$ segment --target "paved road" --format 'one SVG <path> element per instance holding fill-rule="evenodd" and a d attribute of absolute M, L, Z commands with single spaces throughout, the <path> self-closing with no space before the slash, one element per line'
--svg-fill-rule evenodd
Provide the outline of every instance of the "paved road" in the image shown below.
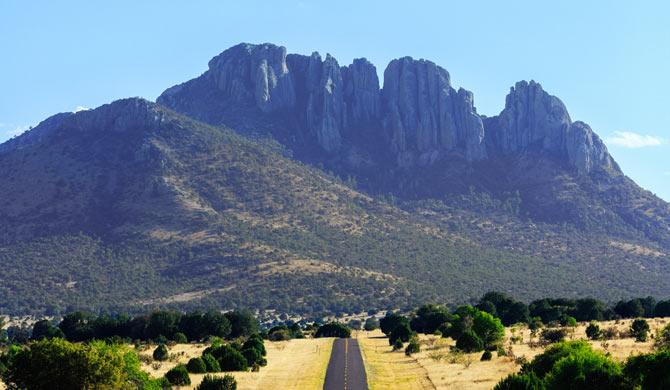
<path fill-rule="evenodd" d="M 324 386 L 324 390 L 368 390 L 365 369 L 357 339 L 346 339 L 336 339 L 334 342 L 331 356 L 327 370 Z"/>

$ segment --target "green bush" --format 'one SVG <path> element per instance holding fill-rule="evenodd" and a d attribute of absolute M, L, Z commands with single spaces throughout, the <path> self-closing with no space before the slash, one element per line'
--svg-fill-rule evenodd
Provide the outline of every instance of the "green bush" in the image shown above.
<path fill-rule="evenodd" d="M 571 355 L 593 351 L 589 343 L 581 340 L 579 341 L 571 341 L 558 343 L 550 346 L 541 354 L 535 357 L 532 362 L 528 363 L 523 369 L 533 371 L 538 377 L 543 378 L 547 373 L 551 371 L 556 362 Z"/>
<path fill-rule="evenodd" d="M 670 350 L 670 323 L 663 328 L 655 338 L 654 347 L 658 350 Z"/>
<path fill-rule="evenodd" d="M 205 364 L 207 372 L 211 373 L 216 372 L 221 372 L 221 367 L 215 357 L 208 353 L 204 353 L 206 354 L 203 354 L 202 359 Z"/>
<path fill-rule="evenodd" d="M 480 361 L 488 361 L 492 360 L 492 355 L 491 351 L 485 350 L 480 359 Z"/>
<path fill-rule="evenodd" d="M 314 337 L 318 338 L 325 337 L 350 338 L 351 334 L 351 329 L 344 325 L 336 322 L 330 322 L 319 327 L 315 333 Z"/>
<path fill-rule="evenodd" d="M 536 376 L 533 372 L 529 372 L 531 373 L 512 374 L 508 376 L 496 384 L 493 390 L 544 390 L 545 388 L 543 381 Z"/>
<path fill-rule="evenodd" d="M 387 336 L 389 336 L 391 332 L 400 324 L 407 324 L 409 327 L 409 322 L 408 318 L 399 314 L 395 313 L 387 313 L 386 316 L 379 321 L 381 331 Z"/>
<path fill-rule="evenodd" d="M 401 323 L 392 330 L 389 335 L 389 345 L 394 345 L 397 339 L 403 342 L 408 342 L 413 334 L 412 330 L 410 328 L 409 324 L 405 323 Z"/>
<path fill-rule="evenodd" d="M 165 344 L 161 344 L 154 350 L 153 355 L 153 359 L 159 361 L 165 361 L 169 358 L 169 353 L 168 349 Z"/>
<path fill-rule="evenodd" d="M 565 329 L 544 329 L 541 333 L 540 337 L 543 342 L 548 344 L 561 342 L 566 338 L 567 333 Z"/>
<path fill-rule="evenodd" d="M 398 351 L 402 349 L 404 346 L 402 340 L 398 339 L 396 339 L 392 346 L 392 350 L 394 351 Z"/>
<path fill-rule="evenodd" d="M 178 386 L 186 386 L 191 384 L 189 374 L 187 369 L 182 363 L 169 370 L 165 375 L 165 377 L 171 385 Z"/>
<path fill-rule="evenodd" d="M 253 348 L 246 348 L 241 351 L 241 353 L 245 358 L 249 367 L 251 367 L 255 364 L 262 366 L 266 365 L 266 361 L 258 350 Z"/>
<path fill-rule="evenodd" d="M 410 356 L 415 353 L 421 352 L 420 351 L 420 343 L 418 337 L 415 336 L 410 339 L 408 344 L 405 350 L 405 355 Z"/>
<path fill-rule="evenodd" d="M 630 357 L 626 362 L 623 370 L 626 378 L 631 386 L 631 388 L 639 388 L 647 390 L 661 390 L 670 388 L 670 351 L 666 350 L 655 353 Z"/>
<path fill-rule="evenodd" d="M 632 336 L 634 337 L 637 342 L 643 342 L 647 340 L 650 327 L 648 323 L 645 319 L 639 318 L 633 321 L 631 325 L 630 331 Z"/>
<path fill-rule="evenodd" d="M 588 338 L 592 340 L 597 340 L 601 338 L 602 336 L 602 332 L 599 326 L 596 322 L 591 322 L 587 327 L 585 331 Z"/>
<path fill-rule="evenodd" d="M 201 383 L 195 390 L 237 390 L 237 383 L 235 379 L 232 375 L 227 374 L 223 377 L 214 377 L 210 375 L 206 375 L 203 379 Z"/>
<path fill-rule="evenodd" d="M 243 350 L 246 349 L 253 349 L 257 351 L 258 351 L 261 356 L 266 356 L 266 351 L 263 340 L 258 334 L 254 334 L 256 335 L 251 336 L 243 345 L 241 349 Z"/>
<path fill-rule="evenodd" d="M 183 344 L 188 343 L 188 341 L 187 337 L 184 333 L 178 332 L 174 334 L 173 340 L 177 343 Z"/>
<path fill-rule="evenodd" d="M 547 390 L 581 389 L 598 390 L 614 390 L 623 389 L 624 380 L 620 366 L 600 353 L 597 352 L 584 350 L 570 355 L 556 362 L 550 373 L 545 377 L 545 382 Z"/>
<path fill-rule="evenodd" d="M 207 366 L 203 359 L 199 357 L 194 357 L 189 360 L 186 366 L 188 372 L 193 373 L 204 373 L 208 372 Z"/>
<path fill-rule="evenodd" d="M 216 358 L 219 364 L 221 371 L 248 371 L 248 366 L 247 359 L 243 356 L 239 350 L 230 345 L 222 345 L 211 350 L 211 354 Z"/>
<path fill-rule="evenodd" d="M 373 317 L 369 317 L 371 318 L 367 318 L 364 324 L 364 330 L 369 331 L 371 331 L 379 328 L 379 320 Z"/>
<path fill-rule="evenodd" d="M 484 348 L 484 344 L 477 334 L 472 331 L 467 331 L 460 335 L 456 342 L 456 348 L 466 353 L 482 351 Z"/>

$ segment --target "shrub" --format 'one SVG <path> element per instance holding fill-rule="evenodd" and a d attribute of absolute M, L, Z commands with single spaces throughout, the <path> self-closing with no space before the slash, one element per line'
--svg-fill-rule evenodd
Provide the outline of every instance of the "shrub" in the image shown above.
<path fill-rule="evenodd" d="M 364 324 L 364 330 L 369 331 L 371 331 L 379 328 L 379 320 L 373 317 L 367 318 Z"/>
<path fill-rule="evenodd" d="M 173 340 L 177 343 L 183 344 L 188 343 L 188 341 L 187 337 L 184 333 L 178 332 L 174 334 Z"/>
<path fill-rule="evenodd" d="M 186 367 L 182 363 L 169 370 L 165 375 L 165 377 L 171 385 L 178 386 L 186 386 L 191 384 L 189 374 Z"/>
<path fill-rule="evenodd" d="M 258 350 L 253 348 L 246 348 L 241 351 L 241 353 L 245 358 L 249 367 L 251 367 L 255 364 L 262 365 L 266 365 L 266 361 Z"/>
<path fill-rule="evenodd" d="M 598 324 L 594 322 L 591 322 L 587 327 L 585 331 L 588 338 L 592 340 L 597 340 L 601 338 L 602 336 L 602 332 Z"/>
<path fill-rule="evenodd" d="M 291 339 L 291 335 L 288 329 L 276 329 L 268 334 L 268 340 L 273 341 L 282 341 L 289 340 Z"/>
<path fill-rule="evenodd" d="M 201 383 L 196 389 L 199 390 L 237 390 L 237 383 L 235 379 L 232 375 L 227 374 L 223 377 L 214 377 L 210 375 L 206 375 L 203 379 Z"/>
<path fill-rule="evenodd" d="M 398 351 L 402 349 L 404 345 L 402 341 L 403 340 L 398 339 L 393 343 L 392 348 L 393 351 Z"/>
<path fill-rule="evenodd" d="M 64 338 L 63 332 L 58 328 L 54 326 L 47 320 L 42 320 L 35 323 L 33 327 L 32 334 L 32 339 L 38 340 L 46 338 L 48 339 L 57 338 Z"/>
<path fill-rule="evenodd" d="M 207 372 L 220 372 L 221 368 L 217 360 L 210 353 L 207 353 L 203 354 L 202 359 L 205 364 Z"/>
<path fill-rule="evenodd" d="M 59 338 L 39 340 L 28 347 L 18 348 L 11 347 L 5 356 L 9 357 L 3 379 L 8 388 L 17 389 L 49 389 L 54 388 L 54 382 L 64 389 L 122 388 L 124 384 L 131 379 L 139 379 L 148 381 L 148 377 L 136 378 L 135 374 L 140 373 L 138 356 L 126 347 L 118 345 L 108 345 L 102 342 L 95 342 L 88 344 L 75 344 Z"/>
<path fill-rule="evenodd" d="M 409 340 L 409 344 L 407 346 L 405 350 L 405 355 L 410 356 L 414 353 L 416 353 L 420 352 L 420 343 L 418 337 L 414 336 Z"/>
<path fill-rule="evenodd" d="M 562 326 L 575 327 L 577 326 L 577 321 L 574 317 L 570 316 L 565 316 L 560 321 Z"/>
<path fill-rule="evenodd" d="M 402 323 L 395 328 L 389 335 L 389 345 L 395 345 L 397 339 L 403 342 L 408 342 L 413 335 L 412 331 L 407 323 Z"/>
<path fill-rule="evenodd" d="M 431 334 L 443 324 L 448 322 L 453 318 L 446 307 L 440 305 L 430 304 L 426 304 L 417 309 L 415 316 L 412 319 L 410 323 L 410 328 L 415 332 L 427 334 Z"/>
<path fill-rule="evenodd" d="M 204 373 L 208 372 L 206 363 L 205 363 L 203 359 L 199 357 L 194 357 L 189 360 L 186 366 L 188 372 L 193 373 Z"/>
<path fill-rule="evenodd" d="M 380 328 L 383 333 L 387 336 L 389 336 L 391 332 L 400 324 L 407 324 L 409 327 L 409 321 L 406 317 L 396 313 L 387 313 L 385 317 L 380 320 Z"/>
<path fill-rule="evenodd" d="M 600 389 L 604 390 L 613 389 L 622 389 L 624 380 L 620 366 L 606 357 L 602 354 L 589 350 L 582 350 L 564 358 L 556 362 L 550 373 L 546 376 L 545 381 L 548 390 L 579 389 Z"/>
<path fill-rule="evenodd" d="M 248 366 L 247 359 L 243 356 L 239 350 L 230 345 L 222 345 L 211 350 L 211 354 L 216 358 L 219 364 L 221 371 L 248 371 Z"/>
<path fill-rule="evenodd" d="M 494 390 L 544 390 L 545 388 L 543 381 L 536 376 L 533 372 L 528 372 L 530 373 L 514 374 L 510 375 L 498 382 L 494 388 Z"/>
<path fill-rule="evenodd" d="M 647 340 L 650 327 L 647 321 L 641 318 L 638 318 L 632 322 L 630 330 L 631 335 L 634 337 L 637 342 L 643 342 Z"/>
<path fill-rule="evenodd" d="M 480 361 L 488 361 L 492 360 L 492 355 L 491 351 L 485 350 L 480 359 Z"/>
<path fill-rule="evenodd" d="M 476 352 L 480 351 L 484 349 L 484 344 L 480 338 L 473 331 L 467 331 L 460 335 L 456 342 L 456 348 L 464 352 Z"/>
<path fill-rule="evenodd" d="M 663 328 L 655 338 L 654 348 L 658 350 L 670 350 L 670 323 Z"/>
<path fill-rule="evenodd" d="M 154 350 L 153 355 L 154 360 L 161 361 L 165 361 L 167 360 L 169 356 L 169 352 L 165 344 L 161 344 Z"/>
<path fill-rule="evenodd" d="M 248 336 L 258 333 L 258 322 L 251 312 L 243 310 L 244 311 L 234 311 L 225 313 L 223 317 L 227 318 L 230 324 L 230 331 L 228 337 L 233 338 Z"/>
<path fill-rule="evenodd" d="M 351 329 L 344 325 L 339 323 L 334 322 L 330 322 L 319 327 L 315 333 L 314 337 L 318 338 L 323 337 L 328 337 L 349 338 L 351 334 Z"/>
<path fill-rule="evenodd" d="M 585 351 L 589 352 L 593 350 L 590 345 L 585 341 L 571 341 L 558 343 L 550 346 L 541 354 L 535 357 L 532 362 L 531 362 L 524 367 L 524 371 L 532 371 L 540 378 L 542 378 L 551 371 L 556 362 L 569 356 Z"/>
<path fill-rule="evenodd" d="M 540 338 L 543 342 L 548 344 L 560 342 L 564 340 L 567 334 L 564 329 L 546 329 L 541 332 Z"/>
<path fill-rule="evenodd" d="M 607 340 L 609 340 L 616 339 L 619 335 L 619 331 L 614 327 L 611 327 L 604 329 L 602 333 L 602 337 Z"/>
<path fill-rule="evenodd" d="M 670 370 L 667 369 L 670 367 L 670 351 L 665 350 L 655 353 L 630 357 L 625 364 L 623 371 L 632 388 L 650 389 L 665 389 L 670 388 Z"/>

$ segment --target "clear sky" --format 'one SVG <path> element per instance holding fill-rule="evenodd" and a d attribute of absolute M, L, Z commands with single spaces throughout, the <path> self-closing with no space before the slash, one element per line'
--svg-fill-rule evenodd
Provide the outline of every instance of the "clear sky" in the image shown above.
<path fill-rule="evenodd" d="M 495 115 L 502 109 L 509 87 L 519 80 L 533 79 L 564 101 L 573 119 L 586 121 L 607 143 L 612 154 L 631 178 L 666 200 L 670 200 L 670 1 L 342 1 L 106 1 L 39 1 L 1 0 L 0 5 L 0 142 L 55 113 L 97 106 L 121 97 L 138 96 L 153 100 L 167 87 L 194 77 L 206 70 L 208 59 L 238 42 L 270 42 L 286 46 L 290 52 L 308 54 L 314 51 L 333 54 L 342 65 L 359 56 L 373 61 L 381 74 L 389 60 L 405 55 L 429 59 L 449 70 L 454 86 L 473 90 L 479 113 Z"/>

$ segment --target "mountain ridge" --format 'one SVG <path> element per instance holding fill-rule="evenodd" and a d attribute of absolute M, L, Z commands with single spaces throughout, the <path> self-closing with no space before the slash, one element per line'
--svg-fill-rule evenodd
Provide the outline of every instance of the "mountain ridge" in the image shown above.
<path fill-rule="evenodd" d="M 225 73 L 203 76 L 168 89 L 156 103 L 136 98 L 122 99 L 88 111 L 54 115 L 24 134 L 0 145 L 0 263 L 8 270 L 0 278 L 0 310 L 15 312 L 30 310 L 54 312 L 79 308 L 124 311 L 138 304 L 184 308 L 205 307 L 243 307 L 306 314 L 361 311 L 376 308 L 408 307 L 428 300 L 454 304 L 473 301 L 492 288 L 528 300 L 545 296 L 591 296 L 608 300 L 644 295 L 670 296 L 670 206 L 627 178 L 587 124 L 571 120 L 563 104 L 532 81 L 514 85 L 501 115 L 489 118 L 477 115 L 471 93 L 450 87 L 448 73 L 431 62 L 402 57 L 388 71 L 392 82 L 383 96 L 373 65 L 363 58 L 341 68 L 333 57 L 289 55 L 279 47 L 239 45 L 214 58 L 209 65 Z"/>

